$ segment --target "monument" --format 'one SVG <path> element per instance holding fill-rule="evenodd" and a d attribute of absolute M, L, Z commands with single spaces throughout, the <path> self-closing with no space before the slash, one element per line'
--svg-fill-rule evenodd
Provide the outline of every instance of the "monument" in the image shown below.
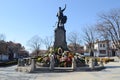
<path fill-rule="evenodd" d="M 66 16 L 62 13 L 64 12 L 66 8 L 66 4 L 64 9 L 61 9 L 61 7 L 59 7 L 59 10 L 57 14 L 58 19 L 57 26 L 57 27 L 54 32 L 54 41 L 55 39 L 54 44 L 54 49 L 57 48 L 62 48 L 63 50 L 67 50 L 67 46 L 66 37 L 66 31 L 64 25 L 65 24 L 67 20 L 67 16 Z"/>

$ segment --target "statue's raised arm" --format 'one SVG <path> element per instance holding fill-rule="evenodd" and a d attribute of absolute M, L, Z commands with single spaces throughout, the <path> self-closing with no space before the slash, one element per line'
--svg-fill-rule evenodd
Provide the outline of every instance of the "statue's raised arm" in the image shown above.
<path fill-rule="evenodd" d="M 65 3 L 65 7 L 62 11 L 62 12 L 66 9 L 66 5 Z"/>

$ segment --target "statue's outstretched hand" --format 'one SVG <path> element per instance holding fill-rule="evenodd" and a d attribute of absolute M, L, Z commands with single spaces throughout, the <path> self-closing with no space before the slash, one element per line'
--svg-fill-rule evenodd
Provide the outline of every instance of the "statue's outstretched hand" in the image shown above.
<path fill-rule="evenodd" d="M 66 8 L 66 3 L 65 5 L 65 10 Z"/>
<path fill-rule="evenodd" d="M 61 11 L 64 11 L 66 9 L 66 5 L 65 3 L 65 8 Z"/>

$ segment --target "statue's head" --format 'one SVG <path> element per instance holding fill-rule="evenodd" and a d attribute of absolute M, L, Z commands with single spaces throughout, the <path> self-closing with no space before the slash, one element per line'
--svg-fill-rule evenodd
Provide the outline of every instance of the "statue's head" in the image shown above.
<path fill-rule="evenodd" d="M 59 7 L 59 10 L 61 10 L 61 7 Z"/>

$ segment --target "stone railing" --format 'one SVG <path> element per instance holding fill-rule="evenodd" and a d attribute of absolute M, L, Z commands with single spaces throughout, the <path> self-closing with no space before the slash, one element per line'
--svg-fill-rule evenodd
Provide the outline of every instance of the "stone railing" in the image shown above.
<path fill-rule="evenodd" d="M 18 65 L 16 70 L 20 72 L 31 72 L 35 71 L 36 68 L 35 63 L 35 58 L 23 58 L 18 60 Z"/>
<path fill-rule="evenodd" d="M 88 64 L 89 64 L 89 68 L 93 69 L 91 70 L 95 69 L 95 66 L 99 66 L 99 67 L 103 68 L 104 66 L 102 59 L 100 59 L 99 65 L 96 59 L 94 58 L 90 58 Z"/>
<path fill-rule="evenodd" d="M 18 59 L 18 66 L 27 66 L 31 65 L 31 58 L 21 58 L 23 59 Z"/>

